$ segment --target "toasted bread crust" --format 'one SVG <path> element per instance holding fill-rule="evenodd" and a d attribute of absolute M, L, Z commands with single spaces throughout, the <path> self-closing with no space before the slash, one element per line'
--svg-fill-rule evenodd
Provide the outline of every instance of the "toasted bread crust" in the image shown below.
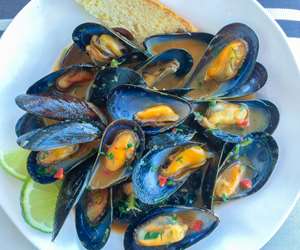
<path fill-rule="evenodd" d="M 151 4 L 155 5 L 166 13 L 166 15 L 169 15 L 174 17 L 174 18 L 179 20 L 184 27 L 186 27 L 186 31 L 193 32 L 195 32 L 199 30 L 189 21 L 185 19 L 181 16 L 178 15 L 173 11 L 169 8 L 163 4 L 158 0 L 145 0 L 144 1 L 149 3 L 147 4 Z"/>

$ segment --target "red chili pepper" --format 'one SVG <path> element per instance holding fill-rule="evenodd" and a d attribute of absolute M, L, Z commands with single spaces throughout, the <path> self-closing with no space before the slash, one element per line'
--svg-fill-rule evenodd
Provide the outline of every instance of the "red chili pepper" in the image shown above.
<path fill-rule="evenodd" d="M 164 187 L 166 184 L 168 180 L 167 177 L 165 177 L 160 175 L 158 176 L 159 182 L 160 187 Z"/>
<path fill-rule="evenodd" d="M 64 177 L 64 169 L 63 168 L 59 168 L 54 176 L 54 178 L 58 180 L 62 180 Z"/>
<path fill-rule="evenodd" d="M 237 122 L 237 126 L 241 128 L 245 128 L 249 126 L 250 124 L 249 119 L 245 119 Z"/>
<path fill-rule="evenodd" d="M 202 228 L 204 223 L 202 223 L 204 222 L 200 220 L 196 220 L 193 224 L 192 226 L 192 230 L 196 232 L 202 231 L 201 230 Z"/>
<path fill-rule="evenodd" d="M 246 179 L 241 180 L 240 185 L 241 188 L 246 190 L 247 189 L 253 188 L 252 187 L 252 181 L 251 180 L 246 178 Z"/>

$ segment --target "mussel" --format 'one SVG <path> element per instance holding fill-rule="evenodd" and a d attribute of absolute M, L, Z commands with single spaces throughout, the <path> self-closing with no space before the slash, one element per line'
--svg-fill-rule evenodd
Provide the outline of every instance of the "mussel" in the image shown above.
<path fill-rule="evenodd" d="M 35 83 L 27 90 L 26 94 L 35 95 L 48 94 L 52 93 L 61 92 L 67 93 L 71 95 L 85 99 L 86 93 L 90 86 L 90 85 L 94 80 L 96 75 L 97 69 L 94 65 L 72 65 L 71 66 L 55 71 L 44 77 Z"/>
<path fill-rule="evenodd" d="M 96 156 L 92 156 L 92 157 L 83 162 L 78 166 L 74 169 L 69 172 L 64 179 L 57 199 L 55 212 L 54 223 L 54 228 L 52 234 L 52 240 L 56 240 L 55 239 L 62 227 L 66 219 L 72 208 L 76 205 L 78 201 L 81 197 L 85 189 L 90 177 L 90 173 L 94 163 Z"/>
<path fill-rule="evenodd" d="M 201 99 L 207 99 L 225 96 L 230 93 L 230 91 L 243 85 L 250 77 L 254 69 L 258 52 L 259 44 L 258 38 L 253 30 L 245 24 L 237 23 L 233 23 L 222 28 L 210 42 L 204 55 L 201 59 L 190 79 L 187 80 L 185 87 L 189 87 L 193 90 L 185 96 L 186 98 L 194 100 Z"/>
<path fill-rule="evenodd" d="M 64 94 L 59 96 L 43 95 L 32 95 L 24 94 L 16 97 L 15 100 L 16 104 L 22 109 L 30 113 L 35 115 L 60 121 L 69 120 L 93 121 L 97 121 L 104 126 L 107 122 L 106 118 L 102 111 L 93 104 L 72 96 Z"/>
<path fill-rule="evenodd" d="M 180 49 L 170 49 L 150 58 L 146 61 L 137 67 L 137 72 L 141 74 L 147 84 L 148 88 L 162 89 L 160 90 L 171 89 L 182 88 L 183 78 L 191 69 L 193 65 L 193 58 L 189 53 L 184 50 Z"/>
<path fill-rule="evenodd" d="M 214 153 L 209 151 L 206 145 L 198 143 L 188 142 L 189 143 L 184 143 L 172 145 L 168 145 L 163 148 L 161 147 L 150 150 L 135 166 L 132 176 L 134 191 L 138 199 L 147 204 L 157 204 L 167 199 L 181 187 L 192 173 L 204 167 L 208 164 L 210 164 L 211 159 L 215 157 Z"/>
<path fill-rule="evenodd" d="M 29 154 L 27 162 L 27 170 L 32 179 L 42 184 L 51 183 L 64 178 L 64 175 L 89 158 L 96 153 L 99 145 L 99 141 L 95 140 L 95 141 L 88 143 L 76 145 L 66 146 L 62 148 L 46 151 L 33 151 Z"/>
<path fill-rule="evenodd" d="M 84 23 L 75 28 L 72 35 L 74 43 L 82 50 L 86 51 L 89 55 L 93 62 L 97 65 L 104 65 L 111 62 L 113 59 L 117 60 L 129 56 L 133 53 L 137 53 L 142 55 L 146 57 L 147 52 L 140 48 L 135 44 L 120 33 L 96 23 Z"/>
<path fill-rule="evenodd" d="M 87 99 L 89 101 L 96 105 L 101 105 L 105 104 L 107 100 L 109 95 L 111 94 L 112 90 L 118 86 L 126 84 L 146 86 L 146 84 L 144 80 L 138 73 L 131 69 L 125 67 L 121 67 L 113 68 L 110 67 L 103 70 L 99 71 L 94 82 L 89 91 Z"/>
<path fill-rule="evenodd" d="M 223 201 L 241 198 L 252 194 L 260 190 L 270 177 L 275 167 L 278 157 L 278 146 L 275 140 L 269 135 L 265 133 L 253 133 L 244 138 L 242 142 L 236 145 L 228 155 L 220 167 L 214 188 L 214 201 Z"/>
<path fill-rule="evenodd" d="M 18 137 L 17 142 L 21 147 L 34 151 L 43 151 L 52 150 L 65 147 L 94 141 L 101 136 L 102 132 L 102 127 L 92 123 L 73 121 L 75 122 L 63 122 L 52 125 L 42 128 L 33 130 Z"/>
<path fill-rule="evenodd" d="M 112 193 L 110 189 L 99 189 L 91 191 L 86 190 L 76 207 L 75 216 L 76 226 L 76 230 L 79 238 L 83 246 L 88 250 L 98 250 L 102 248 L 106 243 L 108 239 L 110 234 L 112 221 L 113 217 L 112 198 Z"/>
<path fill-rule="evenodd" d="M 42 118 L 28 113 L 26 113 L 20 118 L 18 120 L 15 126 L 15 132 L 17 136 L 18 137 L 34 130 L 39 129 L 45 127 L 45 123 Z"/>
<path fill-rule="evenodd" d="M 129 177 L 132 172 L 132 169 L 136 161 L 142 156 L 145 146 L 145 139 L 143 131 L 136 122 L 129 120 L 117 120 L 109 125 L 104 132 L 101 142 L 97 159 L 95 163 L 92 177 L 89 185 L 91 190 L 107 188 Z"/>
<path fill-rule="evenodd" d="M 195 105 L 195 118 L 204 130 L 204 134 L 208 137 L 212 137 L 212 140 L 217 138 L 221 141 L 235 143 L 241 141 L 242 138 L 248 134 L 254 132 L 265 132 L 272 134 L 275 130 L 279 122 L 279 112 L 276 106 L 271 102 L 264 100 L 250 100 L 248 101 L 219 101 L 203 102 Z"/>
<path fill-rule="evenodd" d="M 137 121 L 143 128 L 146 134 L 156 134 L 164 132 L 181 124 L 191 113 L 191 106 L 187 101 L 175 96 L 164 94 L 160 92 L 146 89 L 142 87 L 131 85 L 121 85 L 112 92 L 107 103 L 108 112 L 113 120 L 122 119 L 128 119 Z"/>
<path fill-rule="evenodd" d="M 243 84 L 234 88 L 227 94 L 220 99 L 237 98 L 248 96 L 255 93 L 263 87 L 267 81 L 268 77 L 268 74 L 266 69 L 262 64 L 258 63 L 256 63 L 253 71 L 249 79 Z"/>
<path fill-rule="evenodd" d="M 145 216 L 142 217 L 134 223 L 130 224 L 125 234 L 124 241 L 124 246 L 125 250 L 141 250 L 152 249 L 171 250 L 184 249 L 194 244 L 207 236 L 216 228 L 219 223 L 219 219 L 209 210 L 189 207 L 177 206 L 166 206 L 164 207 L 159 207 L 151 211 Z"/>

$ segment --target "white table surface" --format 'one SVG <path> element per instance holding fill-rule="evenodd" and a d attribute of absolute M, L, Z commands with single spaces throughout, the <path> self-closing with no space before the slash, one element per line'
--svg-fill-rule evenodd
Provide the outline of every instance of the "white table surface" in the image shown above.
<path fill-rule="evenodd" d="M 300 201 L 299 201 L 290 215 L 287 220 L 280 229 L 274 236 L 265 246 L 262 250 L 300 250 Z M 14 225 L 9 219 L 1 208 L 0 209 L 0 250 L 34 250 L 36 249 L 17 229 Z M 298 62 L 300 68 L 300 44 L 299 39 L 290 38 L 289 42 Z M 2 4 L 9 1 L 0 0 L 1 5 Z M 26 0 L 22 0 L 21 2 L 26 2 Z"/>

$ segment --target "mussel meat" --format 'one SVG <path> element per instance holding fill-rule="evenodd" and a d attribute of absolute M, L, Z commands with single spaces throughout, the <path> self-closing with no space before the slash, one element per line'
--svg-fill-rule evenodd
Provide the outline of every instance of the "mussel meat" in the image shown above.
<path fill-rule="evenodd" d="M 146 134 L 156 134 L 164 132 L 179 125 L 184 122 L 187 117 L 191 114 L 191 107 L 188 102 L 178 97 L 161 93 L 157 91 L 146 89 L 142 87 L 131 85 L 122 85 L 114 89 L 114 90 L 110 96 L 107 104 L 109 113 L 114 120 L 121 119 L 135 119 L 142 127 Z"/>
<path fill-rule="evenodd" d="M 148 54 L 140 48 L 135 44 L 120 33 L 96 23 L 84 23 L 75 28 L 72 35 L 74 43 L 81 49 L 87 52 L 93 62 L 97 65 L 104 65 L 111 62 L 114 59 L 118 59 L 124 57 L 129 56 L 133 53 L 139 53 L 144 55 Z"/>
<path fill-rule="evenodd" d="M 178 144 L 152 149 L 140 160 L 134 168 L 132 179 L 135 193 L 138 199 L 147 204 L 156 204 L 165 200 L 178 190 L 185 182 L 192 173 L 204 167 L 205 165 L 210 163 L 210 159 L 214 157 L 214 153 L 210 152 L 204 144 L 188 142 L 188 143 Z"/>
<path fill-rule="evenodd" d="M 264 100 L 251 100 L 247 101 L 212 101 L 207 103 L 203 102 L 195 105 L 195 118 L 204 130 L 204 134 L 211 139 L 218 139 L 225 142 L 237 143 L 245 136 L 253 132 L 265 132 L 272 134 L 275 130 L 279 122 L 279 112 L 276 106 L 271 102 Z"/>
<path fill-rule="evenodd" d="M 201 59 L 190 79 L 187 80 L 185 87 L 189 87 L 193 89 L 191 92 L 186 95 L 186 98 L 194 100 L 201 99 L 208 99 L 225 96 L 227 94 L 233 89 L 242 86 L 250 77 L 254 69 L 258 52 L 259 42 L 255 33 L 251 28 L 244 24 L 238 23 L 233 23 L 222 28 L 211 41 L 204 55 Z"/>
<path fill-rule="evenodd" d="M 163 207 L 160 207 L 149 212 L 146 216 L 142 217 L 137 221 L 129 226 L 125 234 L 124 243 L 124 248 L 127 250 L 160 249 L 184 249 L 194 244 L 208 235 L 217 227 L 219 220 L 211 211 L 203 209 L 179 206 L 167 206 Z"/>
<path fill-rule="evenodd" d="M 93 175 L 90 184 L 90 189 L 106 188 L 123 180 L 129 177 L 132 171 L 132 167 L 135 161 L 140 158 L 144 150 L 145 138 L 142 130 L 136 122 L 128 120 L 118 120 L 109 125 L 104 132 L 101 143 L 97 159 L 95 163 Z"/>

